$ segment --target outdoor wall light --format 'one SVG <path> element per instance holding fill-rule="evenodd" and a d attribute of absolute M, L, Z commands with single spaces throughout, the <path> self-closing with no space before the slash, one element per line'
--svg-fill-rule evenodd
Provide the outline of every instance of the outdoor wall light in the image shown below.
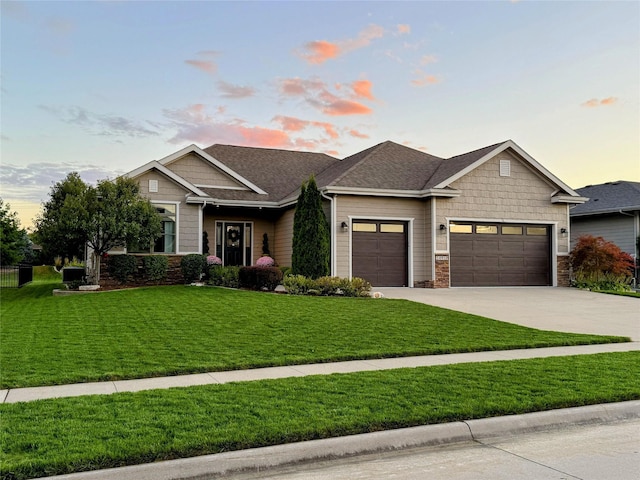
<path fill-rule="evenodd" d="M 567 228 L 564 228 L 564 227 L 560 229 L 560 233 L 564 236 L 566 236 L 568 232 Z"/>
<path fill-rule="evenodd" d="M 439 227 L 440 231 L 444 232 L 446 229 L 446 225 L 444 224 L 440 224 Z"/>
<path fill-rule="evenodd" d="M 344 220 L 341 224 L 342 231 L 346 232 L 348 229 L 348 225 Z"/>

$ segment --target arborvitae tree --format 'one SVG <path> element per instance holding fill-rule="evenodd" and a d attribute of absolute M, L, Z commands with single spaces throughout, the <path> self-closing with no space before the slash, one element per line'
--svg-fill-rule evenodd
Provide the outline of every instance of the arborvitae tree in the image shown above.
<path fill-rule="evenodd" d="M 16 212 L 10 210 L 10 205 L 4 203 L 0 197 L 0 265 L 11 265 L 16 264 L 23 260 L 28 246 L 28 238 L 25 230 L 21 228 Z"/>
<path fill-rule="evenodd" d="M 292 263 L 292 272 L 314 279 L 323 276 L 330 275 L 330 243 L 329 226 L 322 205 L 322 199 L 313 175 L 307 183 L 302 185 L 294 218 L 294 229 Z"/>

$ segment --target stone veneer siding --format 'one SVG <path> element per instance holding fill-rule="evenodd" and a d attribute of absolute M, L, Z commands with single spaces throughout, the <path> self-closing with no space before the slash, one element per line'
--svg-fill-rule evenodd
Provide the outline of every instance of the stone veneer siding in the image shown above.
<path fill-rule="evenodd" d="M 101 258 L 100 271 L 100 285 L 105 288 L 134 287 L 164 285 L 175 285 L 184 284 L 184 278 L 182 274 L 180 263 L 184 255 L 168 255 L 168 268 L 166 277 L 158 282 L 149 280 L 145 278 L 144 271 L 143 257 L 149 255 L 134 255 L 137 259 L 138 272 L 132 277 L 130 281 L 125 284 L 121 284 L 118 280 L 112 277 L 109 271 L 109 264 L 108 262 L 109 256 Z"/>
<path fill-rule="evenodd" d="M 557 287 L 570 287 L 570 266 L 569 257 L 565 255 L 566 256 L 557 256 Z"/>

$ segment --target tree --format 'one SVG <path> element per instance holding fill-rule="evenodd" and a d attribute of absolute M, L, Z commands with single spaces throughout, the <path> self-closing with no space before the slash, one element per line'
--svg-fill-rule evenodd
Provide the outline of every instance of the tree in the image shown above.
<path fill-rule="evenodd" d="M 71 258 L 73 257 L 84 258 L 84 251 L 86 239 L 86 234 L 84 230 L 84 225 L 88 219 L 89 214 L 84 200 L 90 187 L 82 180 L 77 172 L 71 172 L 61 181 L 54 184 L 51 188 L 49 200 L 43 204 L 43 208 L 35 221 L 35 231 L 34 238 L 36 242 L 42 246 L 42 261 L 51 264 L 56 256 Z"/>
<path fill-rule="evenodd" d="M 46 257 L 49 261 L 56 255 L 84 257 L 83 253 L 86 245 L 90 248 L 96 269 L 94 282 L 99 282 L 99 258 L 111 249 L 132 244 L 149 246 L 161 233 L 161 219 L 150 202 L 139 195 L 139 186 L 134 179 L 120 177 L 115 180 L 101 180 L 95 188 L 85 184 L 77 173 L 73 172 L 52 187 L 50 200 L 44 204 L 43 212 L 36 221 L 37 239 L 47 251 Z"/>
<path fill-rule="evenodd" d="M 632 256 L 622 250 L 612 242 L 606 240 L 602 237 L 597 237 L 590 235 L 584 235 L 579 238 L 574 248 L 570 254 L 570 263 L 575 272 L 588 275 L 593 274 L 610 274 L 618 276 L 631 276 L 634 268 L 634 261 Z"/>
<path fill-rule="evenodd" d="M 139 194 L 139 185 L 135 180 L 119 176 L 115 181 L 105 180 L 100 181 L 96 188 L 89 188 L 85 199 L 88 214 L 84 220 L 83 227 L 87 244 L 94 255 L 96 268 L 95 281 L 99 282 L 100 273 L 99 269 L 101 256 L 116 247 L 125 247 L 132 244 L 151 246 L 152 242 L 160 235 L 162 230 L 161 219 L 149 200 L 142 198 Z"/>
<path fill-rule="evenodd" d="M 27 234 L 25 230 L 21 228 L 16 212 L 10 211 L 10 204 L 5 204 L 0 197 L 0 265 L 13 265 L 18 263 L 23 260 L 25 253 L 29 244 Z"/>
<path fill-rule="evenodd" d="M 329 226 L 322 205 L 322 198 L 312 175 L 307 183 L 302 185 L 294 217 L 292 264 L 292 273 L 306 276 L 314 279 L 330 274 L 330 249 Z"/>

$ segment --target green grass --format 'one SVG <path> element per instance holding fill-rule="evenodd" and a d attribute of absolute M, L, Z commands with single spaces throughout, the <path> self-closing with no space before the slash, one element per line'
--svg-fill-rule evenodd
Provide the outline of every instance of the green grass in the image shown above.
<path fill-rule="evenodd" d="M 636 291 L 621 291 L 601 290 L 594 290 L 595 292 L 600 293 L 622 296 L 640 298 L 640 292 Z"/>
<path fill-rule="evenodd" d="M 55 283 L 35 282 L 22 288 L 3 291 L 0 308 L 0 388 L 6 388 L 160 376 L 223 370 L 372 358 L 629 341 L 625 338 L 541 331 L 403 300 L 289 296 L 237 290 L 178 286 L 146 288 L 53 298 L 51 291 Z"/>
<path fill-rule="evenodd" d="M 307 377 L 97 396 L 82 397 L 0 405 L 3 474 L 13 473 L 17 478 L 68 473 L 299 441 L 413 426 L 634 399 L 640 399 L 640 352 L 630 352 L 445 366 Z"/>

